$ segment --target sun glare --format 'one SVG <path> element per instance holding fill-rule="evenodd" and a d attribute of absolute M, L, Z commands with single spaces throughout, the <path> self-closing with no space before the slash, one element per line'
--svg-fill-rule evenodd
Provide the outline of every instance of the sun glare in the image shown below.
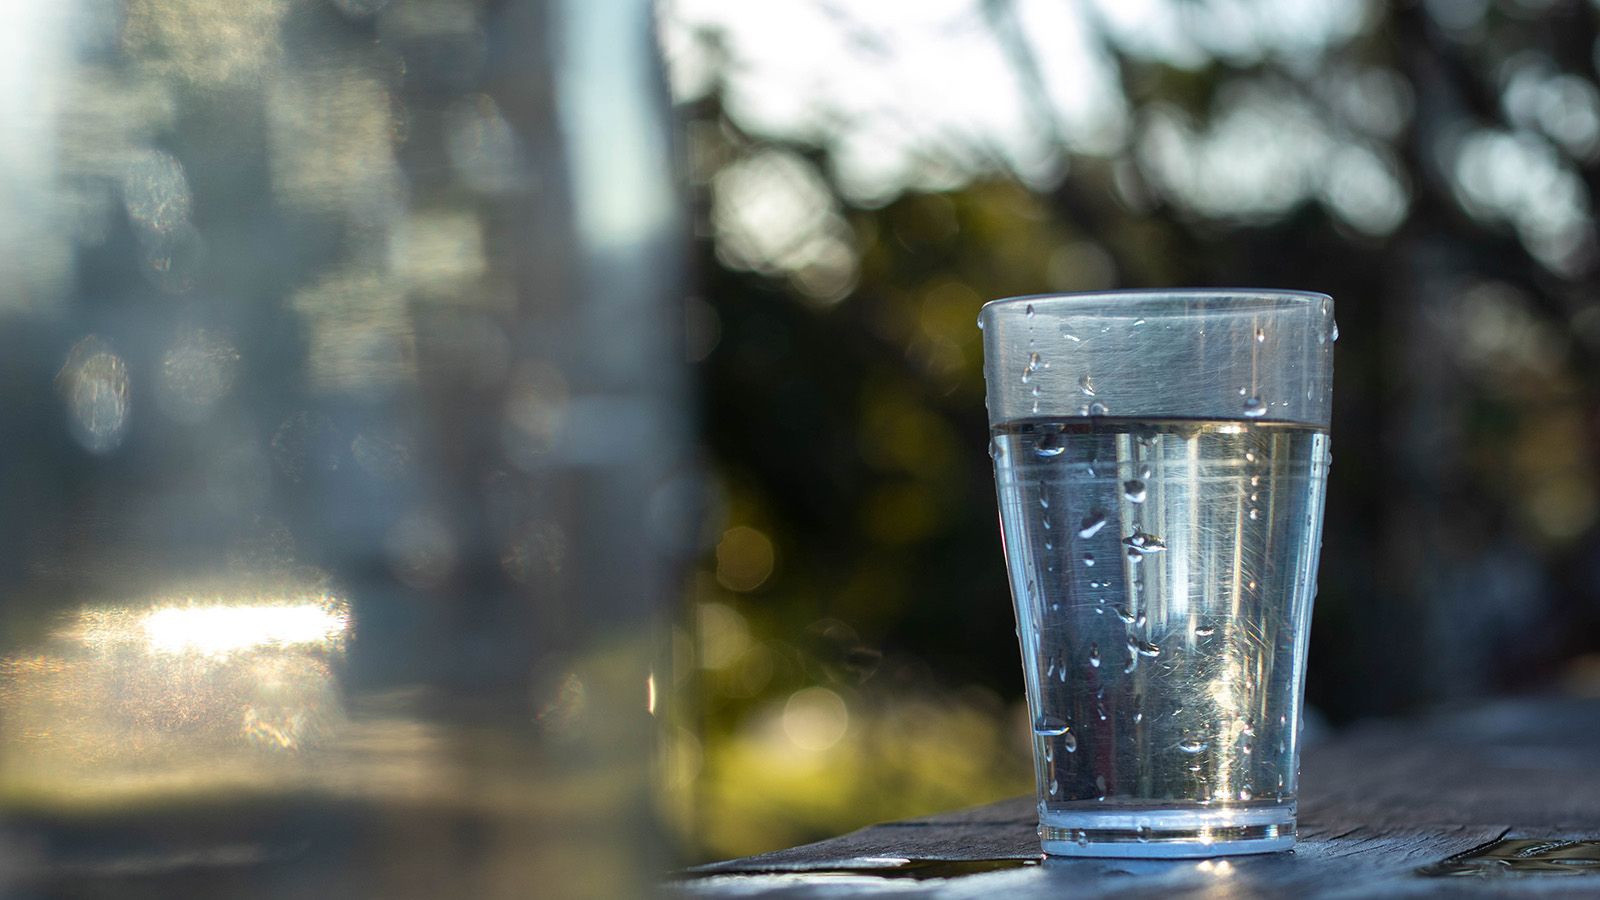
<path fill-rule="evenodd" d="M 236 605 L 170 606 L 147 613 L 141 624 L 144 639 L 152 653 L 196 653 L 207 656 L 222 656 L 263 647 L 316 646 L 334 647 L 342 643 L 349 625 L 348 611 L 337 601 L 324 600 L 288 605 Z"/>

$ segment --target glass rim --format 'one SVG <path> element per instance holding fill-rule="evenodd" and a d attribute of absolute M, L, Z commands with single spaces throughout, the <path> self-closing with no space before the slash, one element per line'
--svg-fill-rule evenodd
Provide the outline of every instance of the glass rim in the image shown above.
<path fill-rule="evenodd" d="M 1138 302 L 1155 306 L 1182 303 L 1194 300 L 1213 300 L 1226 299 L 1247 301 L 1239 304 L 1239 308 L 1290 307 L 1317 302 L 1333 302 L 1333 296 L 1322 292 L 1294 289 L 1205 287 L 1201 288 L 1136 288 L 1078 292 L 1058 292 L 1011 296 L 988 301 L 981 307 L 980 312 L 992 310 L 999 312 L 1017 305 L 1047 303 L 1052 306 L 1104 308 L 1107 301 Z"/>

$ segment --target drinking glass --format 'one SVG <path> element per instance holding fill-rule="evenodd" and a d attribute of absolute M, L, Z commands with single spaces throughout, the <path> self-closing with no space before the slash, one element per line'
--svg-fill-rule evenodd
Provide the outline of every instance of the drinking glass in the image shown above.
<path fill-rule="evenodd" d="M 666 626 L 694 540 L 687 370 L 674 325 L 682 320 L 683 239 L 671 149 L 672 123 L 647 0 L 20 0 L 5 5 L 0 105 L 0 567 L 0 897 L 626 897 L 645 893 L 672 863 L 664 798 L 683 731 L 670 725 L 675 689 Z"/>
<path fill-rule="evenodd" d="M 1329 448 L 1332 348 L 1337 336 L 1331 297 L 1299 291 L 1211 289 L 1019 297 L 991 302 L 981 311 L 990 427 L 1002 530 L 1031 714 L 1043 849 L 1050 855 L 1179 857 L 1278 851 L 1294 844 L 1303 676 L 1318 557 Z"/>

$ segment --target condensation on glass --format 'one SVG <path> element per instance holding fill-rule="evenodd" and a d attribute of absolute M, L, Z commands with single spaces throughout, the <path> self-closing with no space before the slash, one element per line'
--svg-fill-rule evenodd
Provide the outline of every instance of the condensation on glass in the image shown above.
<path fill-rule="evenodd" d="M 1327 432 L 1334 328 L 1331 299 L 1321 294 L 1251 290 L 1178 290 L 1028 297 L 992 302 L 982 312 L 992 456 L 1032 724 L 1042 845 L 1049 854 L 1100 856 L 1203 856 L 1285 849 L 1295 840 L 1301 698 L 1329 456 Z"/>
<path fill-rule="evenodd" d="M 648 776 L 670 675 L 661 668 L 657 626 L 689 528 L 682 518 L 693 489 L 682 414 L 678 237 L 666 117 L 644 0 L 594 4 L 565 0 L 20 0 L 0 16 L 0 536 L 0 891 L 254 896 L 624 896 L 663 867 Z"/>

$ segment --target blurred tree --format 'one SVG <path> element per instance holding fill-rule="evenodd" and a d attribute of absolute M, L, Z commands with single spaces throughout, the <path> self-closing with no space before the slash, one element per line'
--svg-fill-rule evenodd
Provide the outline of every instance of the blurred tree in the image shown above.
<path fill-rule="evenodd" d="M 1149 286 L 1259 285 L 1327 291 L 1339 301 L 1335 451 L 1308 697 L 1336 721 L 1548 682 L 1568 660 L 1600 648 L 1600 501 L 1595 404 L 1600 385 L 1600 258 L 1591 214 L 1600 181 L 1599 11 L 1586 0 L 1428 0 L 1421 2 L 1170 0 L 1132 6 L 1103 0 L 975 0 L 869 13 L 822 0 L 757 11 L 679 0 L 662 12 L 695 186 L 703 293 L 690 312 L 704 398 L 706 440 L 726 489 L 726 526 L 755 527 L 768 541 L 769 568 L 756 586 L 704 577 L 698 598 L 744 617 L 755 641 L 795 642 L 820 620 L 844 646 L 796 647 L 792 670 L 736 697 L 709 685 L 705 778 L 717 782 L 717 749 L 776 699 L 817 683 L 846 694 L 858 718 L 876 696 L 977 686 L 1014 704 L 1021 693 L 984 438 L 978 306 L 1016 293 Z M 806 668 L 805 660 L 881 655 L 882 690 L 870 695 L 851 667 Z M 834 828 L 908 808 L 857 802 L 846 793 Z"/>

